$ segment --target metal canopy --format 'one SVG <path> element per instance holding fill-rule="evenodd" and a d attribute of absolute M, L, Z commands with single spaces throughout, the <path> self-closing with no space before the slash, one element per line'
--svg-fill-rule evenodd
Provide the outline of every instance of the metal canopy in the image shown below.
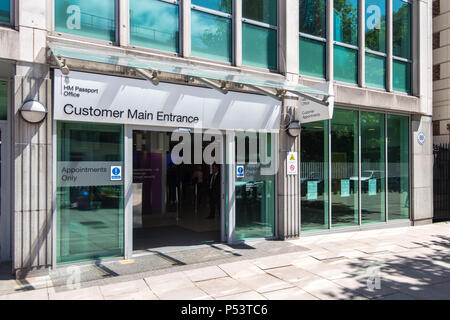
<path fill-rule="evenodd" d="M 55 60 L 59 67 L 61 64 L 60 59 L 66 58 L 94 62 L 116 65 L 135 69 L 142 77 L 150 81 L 155 85 L 158 85 L 157 73 L 162 72 L 181 75 L 195 79 L 204 84 L 225 94 L 227 93 L 226 83 L 234 83 L 246 86 L 268 96 L 280 100 L 286 92 L 308 99 L 325 106 L 329 105 L 328 99 L 330 95 L 328 92 L 286 81 L 285 77 L 278 75 L 270 75 L 230 69 L 225 70 L 206 65 L 193 64 L 183 59 L 177 58 L 170 58 L 160 55 L 138 55 L 137 53 L 118 47 L 113 47 L 81 44 L 77 42 L 62 41 L 58 39 L 53 38 L 47 40 L 47 44 L 50 50 L 50 54 Z"/>

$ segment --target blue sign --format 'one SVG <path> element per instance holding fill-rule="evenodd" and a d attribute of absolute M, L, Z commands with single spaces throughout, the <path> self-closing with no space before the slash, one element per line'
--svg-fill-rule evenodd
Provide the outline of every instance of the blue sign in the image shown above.
<path fill-rule="evenodd" d="M 118 181 L 122 180 L 121 175 L 121 166 L 111 166 L 111 181 Z"/>
<path fill-rule="evenodd" d="M 236 172 L 236 177 L 239 178 L 243 178 L 244 176 L 244 166 L 240 165 L 238 167 L 237 165 Z"/>

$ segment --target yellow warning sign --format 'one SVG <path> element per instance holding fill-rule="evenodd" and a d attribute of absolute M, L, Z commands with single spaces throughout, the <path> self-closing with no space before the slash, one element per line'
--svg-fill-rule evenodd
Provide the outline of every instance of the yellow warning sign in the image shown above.
<path fill-rule="evenodd" d="M 289 160 L 295 160 L 294 155 L 292 153 L 291 156 Z"/>

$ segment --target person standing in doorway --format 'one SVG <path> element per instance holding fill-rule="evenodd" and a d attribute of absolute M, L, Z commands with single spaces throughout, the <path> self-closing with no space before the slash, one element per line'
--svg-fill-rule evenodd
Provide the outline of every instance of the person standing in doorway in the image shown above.
<path fill-rule="evenodd" d="M 216 210 L 217 212 L 218 210 L 220 215 L 220 184 L 219 165 L 215 163 L 212 166 L 212 174 L 210 180 L 209 187 L 210 209 L 210 215 L 206 218 L 210 219 L 214 219 L 216 214 Z"/>

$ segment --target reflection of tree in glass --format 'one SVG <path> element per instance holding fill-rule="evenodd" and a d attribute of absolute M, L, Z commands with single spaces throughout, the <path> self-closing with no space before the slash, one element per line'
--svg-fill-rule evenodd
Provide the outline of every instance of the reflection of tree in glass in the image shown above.
<path fill-rule="evenodd" d="M 357 45 L 357 26 L 358 20 L 357 7 L 353 7 L 353 4 L 347 0 L 334 0 L 334 7 L 335 13 L 340 17 L 342 29 L 341 30 L 342 42 L 350 44 Z"/>
<path fill-rule="evenodd" d="M 394 29 L 393 39 L 394 55 L 406 58 L 410 58 L 410 5 L 406 3 L 396 11 L 393 14 L 393 31 Z"/>
<path fill-rule="evenodd" d="M 231 46 L 227 46 L 231 40 L 230 29 L 230 23 L 224 23 L 224 18 L 216 16 L 214 19 L 216 23 L 211 28 L 205 29 L 201 37 L 200 38 L 207 48 L 214 48 L 224 50 L 228 47 L 231 48 Z M 215 0 L 218 2 L 217 5 L 218 11 L 222 11 L 230 10 L 227 12 L 231 12 L 231 0 L 222 1 L 224 0 Z M 220 52 L 220 54 L 227 55 L 231 55 L 231 52 Z M 231 22 L 228 18 L 227 20 Z"/>
<path fill-rule="evenodd" d="M 325 25 L 326 7 L 325 0 L 319 0 L 321 1 L 313 0 L 300 0 L 300 31 L 305 33 L 314 35 L 322 37 L 325 37 Z"/>
<path fill-rule="evenodd" d="M 381 52 L 385 52 L 386 48 L 385 47 L 386 22 L 386 18 L 385 15 L 383 15 L 380 20 L 380 28 L 374 28 L 370 30 L 366 30 L 365 38 L 366 43 L 366 47 L 372 50 Z"/>

